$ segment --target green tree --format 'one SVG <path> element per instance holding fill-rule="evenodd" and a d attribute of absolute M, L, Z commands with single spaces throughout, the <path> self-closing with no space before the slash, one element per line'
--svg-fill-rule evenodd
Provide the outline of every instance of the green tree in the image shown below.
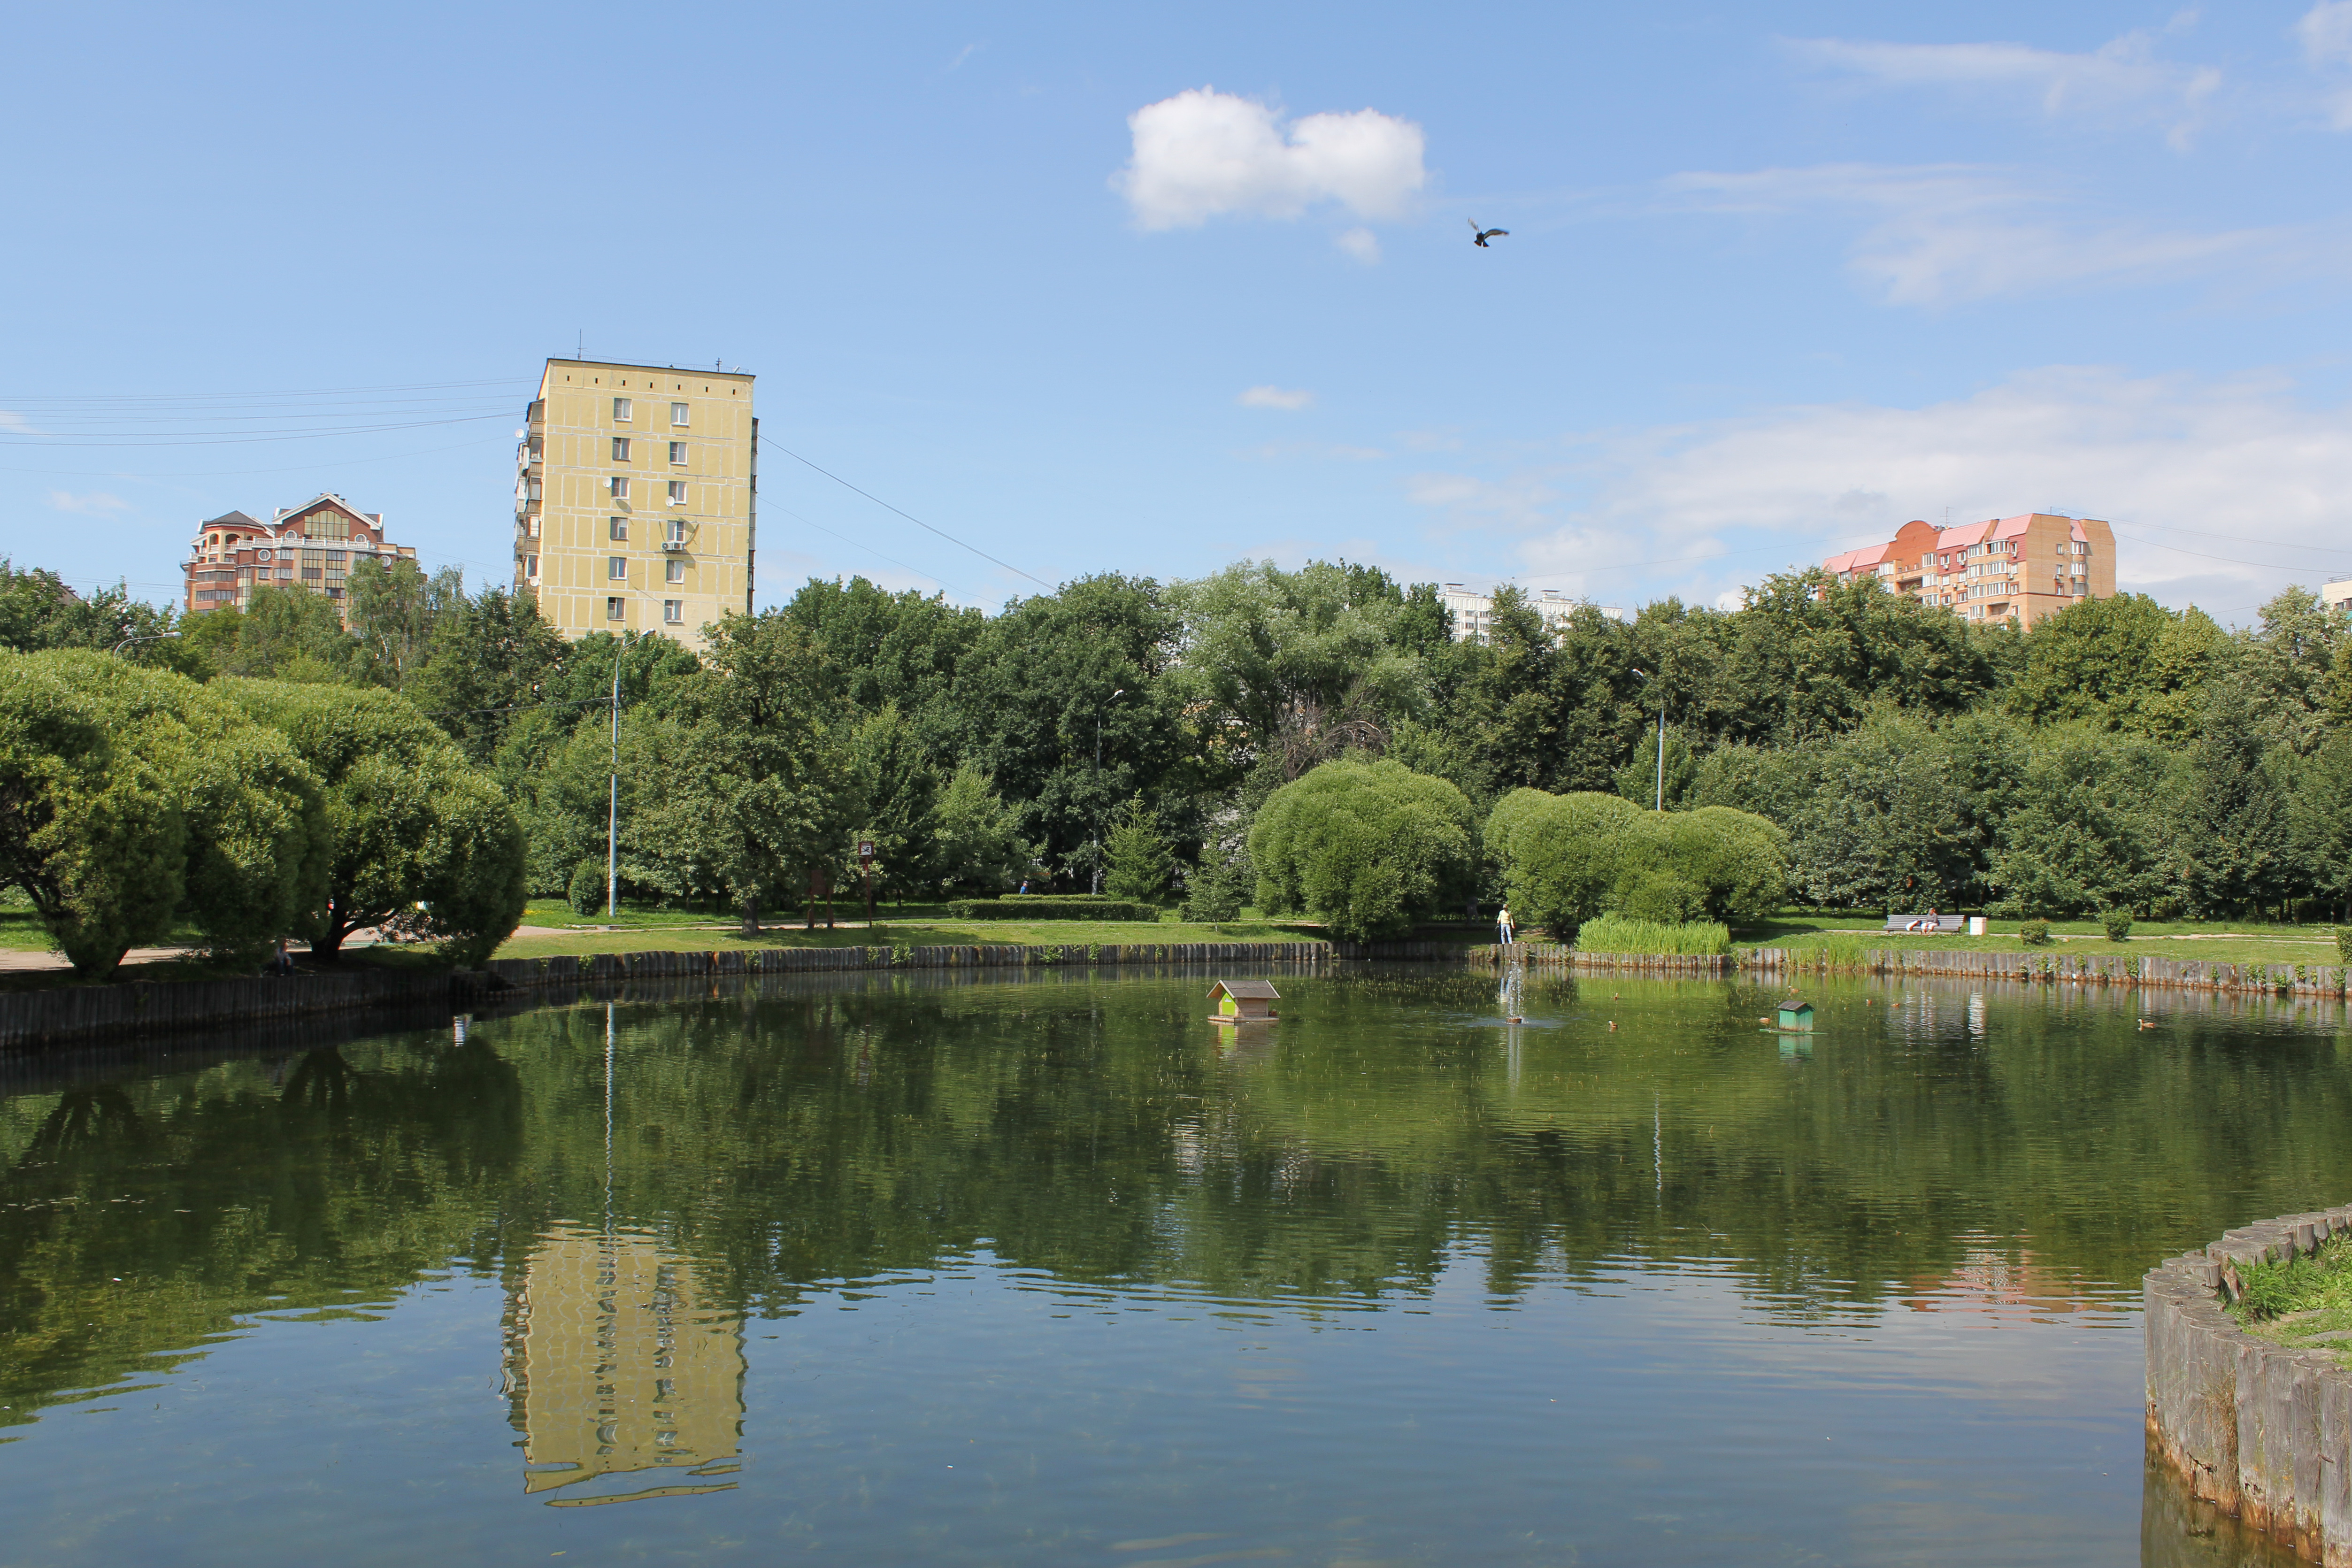
<path fill-rule="evenodd" d="M 1123 808 L 1108 840 L 1108 872 L 1105 889 L 1114 898 L 1155 905 L 1165 896 L 1174 874 L 1175 863 L 1172 852 L 1160 831 L 1157 816 L 1138 794 Z"/>
<path fill-rule="evenodd" d="M 942 870 L 934 858 L 938 846 L 934 817 L 943 780 L 929 759 L 913 725 L 891 700 L 854 723 L 849 735 L 849 752 L 858 795 L 866 811 L 857 837 L 876 846 L 875 877 L 882 893 L 903 898 L 911 893 L 936 890 Z"/>
<path fill-rule="evenodd" d="M 1015 888 L 1040 850 L 1020 837 L 1018 814 L 996 795 L 990 776 L 969 763 L 955 769 L 941 791 L 931 816 L 932 843 L 927 858 L 936 876 L 926 890 L 990 896 Z"/>
<path fill-rule="evenodd" d="M 2169 753 L 2149 741 L 2085 726 L 2045 731 L 2036 738 L 2015 807 L 2000 822 L 1999 847 L 1990 878 L 2010 911 L 2023 914 L 2066 914 L 2114 907 L 2148 915 L 2165 900 L 2173 873 L 2168 845 L 2176 776 Z"/>
<path fill-rule="evenodd" d="M 324 898 L 303 931 L 314 951 L 331 963 L 351 933 L 362 928 L 436 940 L 460 963 L 480 963 L 511 932 L 524 908 L 527 850 L 520 824 L 499 788 L 407 701 L 382 689 L 338 689 L 305 683 L 230 679 L 216 683 L 226 699 L 253 719 L 283 735 L 324 785 L 326 824 L 331 847 Z"/>
<path fill-rule="evenodd" d="M 1414 773 L 1395 762 L 1344 760 L 1323 764 L 1270 795 L 1250 833 L 1249 850 L 1259 874 L 1255 902 L 1267 912 L 1309 911 L 1346 940 L 1363 941 L 1401 931 L 1436 909 L 1456 905 L 1474 884 L 1476 864 L 1476 814 L 1460 790 L 1443 780 Z"/>
<path fill-rule="evenodd" d="M 0 879 L 26 895 L 55 942 L 80 974 L 100 979 L 113 973 L 130 947 L 164 936 L 184 889 L 187 826 L 180 795 L 101 693 L 75 679 L 75 666 L 51 657 L 0 657 Z"/>
<path fill-rule="evenodd" d="M 541 615 L 531 595 L 492 587 L 475 596 L 455 598 L 434 617 L 422 665 L 405 676 L 402 690 L 478 765 L 491 765 L 507 736 L 572 661 L 575 651 Z M 578 709 L 550 713 L 557 731 L 577 720 Z M 600 673 L 609 679 L 612 668 L 608 660 Z"/>
<path fill-rule="evenodd" d="M 2292 842 L 2301 880 L 2305 888 L 2334 904 L 2340 921 L 2352 903 L 2352 733 L 2337 732 L 2312 755 L 2295 763 L 2289 814 Z"/>
<path fill-rule="evenodd" d="M 365 662 L 359 643 L 344 629 L 335 603 L 308 589 L 256 587 L 245 609 L 226 605 L 189 616 L 183 624 L 183 641 L 214 670 L 226 675 L 321 683 L 353 681 L 364 679 Z"/>
<path fill-rule="evenodd" d="M 805 887 L 813 876 L 834 876 L 849 857 L 853 829 L 866 814 L 845 715 L 831 699 L 823 657 L 800 622 L 779 610 L 754 616 L 730 613 L 710 629 L 703 672 L 687 685 L 676 720 L 656 721 L 650 790 L 640 795 L 646 858 L 668 868 L 667 885 L 677 890 L 724 889 L 740 910 L 746 933 L 756 933 L 761 907 Z"/>
<path fill-rule="evenodd" d="M 448 567 L 427 576 L 414 559 L 397 558 L 390 562 L 371 556 L 353 566 L 346 578 L 345 611 L 349 628 L 359 647 L 361 658 L 374 680 L 401 691 L 429 658 L 436 624 L 465 602 L 462 568 Z"/>
<path fill-rule="evenodd" d="M 2192 910 L 2203 916 L 2252 910 L 2275 903 L 2288 889 L 2292 866 L 2286 794 L 2267 764 L 2264 731 L 2252 698 L 2235 682 L 2216 682 L 2210 690 L 2182 784 L 2173 842 L 2179 882 Z"/>
<path fill-rule="evenodd" d="M 24 889 L 78 971 L 110 974 L 130 946 L 162 936 L 176 917 L 190 922 L 217 957 L 250 958 L 304 919 L 323 892 L 323 818 L 317 779 L 283 739 L 252 723 L 214 692 L 172 672 L 142 668 L 109 655 L 64 650 L 9 658 L 9 752 L 5 786 L 9 875 Z M 82 750 L 73 760 L 53 756 L 47 748 L 64 740 Z"/>
<path fill-rule="evenodd" d="M 1209 577 L 1175 585 L 1171 596 L 1182 613 L 1186 694 L 1241 730 L 1246 750 L 1234 760 L 1248 764 L 1263 755 L 1278 756 L 1289 779 L 1349 749 L 1378 751 L 1385 742 L 1390 721 L 1418 710 L 1421 690 L 1417 658 L 1394 639 L 1404 595 L 1378 570 L 1315 561 L 1294 573 L 1263 563 L 1236 564 Z"/>
<path fill-rule="evenodd" d="M 121 584 L 87 596 L 75 593 L 55 572 L 40 569 L 19 571 L 0 555 L 0 647 L 26 653 L 68 647 L 107 652 L 123 645 L 121 658 L 200 678 L 206 671 L 201 660 L 176 636 L 181 622 L 172 607 L 152 605 L 131 599 Z"/>
<path fill-rule="evenodd" d="M 1998 826 L 2012 804 L 2026 759 L 2022 742 L 1999 721 L 1972 715 L 1939 728 L 1924 718 L 1888 710 L 1820 749 L 1813 791 L 1790 821 L 1793 879 L 1805 897 L 1817 904 L 1897 910 L 1950 909 L 1986 900 Z"/>
<path fill-rule="evenodd" d="M 1637 745 L 1631 759 L 1615 773 L 1615 792 L 1637 805 L 1654 808 L 1658 799 L 1659 750 L 1656 743 L 1657 727 L 1653 723 L 1648 742 Z M 1699 769 L 1688 744 L 1679 731 L 1669 729 L 1664 749 L 1664 798 L 1665 810 L 1679 811 L 1688 805 Z"/>

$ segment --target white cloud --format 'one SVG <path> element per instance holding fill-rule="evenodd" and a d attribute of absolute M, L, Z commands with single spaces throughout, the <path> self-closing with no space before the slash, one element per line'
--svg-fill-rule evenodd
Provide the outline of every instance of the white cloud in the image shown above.
<path fill-rule="evenodd" d="M 1292 411 L 1304 410 L 1315 402 L 1315 394 L 1306 389 L 1286 389 L 1268 384 L 1251 386 L 1239 395 L 1236 400 L 1242 406 Z"/>
<path fill-rule="evenodd" d="M 2299 20 L 2294 30 L 2307 61 L 2315 67 L 2343 68 L 2352 66 L 2352 0 L 2322 0 Z M 2328 100 L 2330 121 L 2336 129 L 2352 131 L 2352 89 L 2340 90 Z"/>
<path fill-rule="evenodd" d="M 1546 507 L 1559 497 L 1543 474 L 1523 473 L 1496 480 L 1456 472 L 1425 472 L 1409 476 L 1405 481 L 1406 495 L 1413 502 L 1443 511 L 1453 527 L 1501 526 L 1523 528 L 1540 525 L 1550 520 Z"/>
<path fill-rule="evenodd" d="M 1358 261 L 1367 265 L 1377 265 L 1381 259 L 1381 248 L 1377 237 L 1368 228 L 1359 226 L 1348 230 L 1338 236 L 1335 243 L 1346 253 Z"/>
<path fill-rule="evenodd" d="M 2089 53 L 2071 54 L 2011 43 L 1906 44 L 1835 39 L 1790 40 L 1788 46 L 1802 58 L 1892 88 L 1939 87 L 1967 89 L 2021 89 L 2034 93 L 2047 116 L 2076 115 L 2124 122 L 2166 121 L 2168 140 L 2181 147 L 2192 136 L 2200 112 L 2221 84 L 2221 74 L 2213 68 L 2179 65 L 2154 58 L 2151 35 L 2133 31 Z"/>
<path fill-rule="evenodd" d="M 1372 110 L 1310 115 L 1285 125 L 1271 106 L 1203 87 L 1147 106 L 1131 114 L 1132 159 L 1111 181 L 1129 204 L 1139 226 L 1150 230 L 1195 226 L 1222 214 L 1294 218 L 1316 204 L 1330 200 L 1361 218 L 1400 217 L 1426 182 L 1421 126 Z"/>
<path fill-rule="evenodd" d="M 1686 173 L 1664 182 L 1669 206 L 1736 215 L 1775 216 L 1842 209 L 1863 215 L 1865 226 L 1851 255 L 1850 268 L 1895 303 L 1931 306 L 2099 282 L 2147 283 L 2179 279 L 2225 268 L 2234 282 L 2258 281 L 2340 267 L 2351 247 L 2341 229 L 2305 226 L 2200 232 L 2165 231 L 2083 218 L 2060 192 L 2028 184 L 1998 170 L 1958 164 L 1907 166 L 1840 164 L 1740 173 Z"/>
<path fill-rule="evenodd" d="M 1917 408 L 1848 405 L 1794 406 L 1737 421 L 1651 429 L 1594 442 L 1587 501 L 1523 549 L 1531 571 L 1597 564 L 1637 538 L 1654 557 L 1685 559 L 1721 548 L 1750 554 L 1699 574 L 1749 582 L 1787 556 L 1804 561 L 1887 536 L 1906 518 L 1963 521 L 2041 509 L 2101 517 L 2117 527 L 2119 581 L 2230 612 L 2291 581 L 2312 583 L 2352 569 L 2346 520 L 2352 495 L 2352 407 L 2309 408 L 2280 380 L 2126 376 L 2108 369 L 2056 367 L 2024 374 L 1969 397 Z"/>
<path fill-rule="evenodd" d="M 105 516 L 131 510 L 131 503 L 110 493 L 99 491 L 78 495 L 64 490 L 53 489 L 47 492 L 47 502 L 52 509 L 59 511 L 94 516 Z"/>

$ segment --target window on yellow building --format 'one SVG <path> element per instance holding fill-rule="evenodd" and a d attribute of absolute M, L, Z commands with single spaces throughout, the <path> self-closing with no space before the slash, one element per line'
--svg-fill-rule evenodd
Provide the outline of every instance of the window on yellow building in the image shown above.
<path fill-rule="evenodd" d="M 630 449 L 631 442 L 629 437 L 617 436 L 611 438 L 612 459 L 616 462 L 626 462 L 630 460 Z"/>
<path fill-rule="evenodd" d="M 629 422 L 633 420 L 633 403 L 630 398 L 615 396 L 613 400 L 613 417 L 617 422 Z"/>
<path fill-rule="evenodd" d="M 672 402 L 670 405 L 670 422 L 673 426 L 686 426 L 688 423 L 688 404 L 682 402 Z"/>
<path fill-rule="evenodd" d="M 682 441 L 673 441 L 668 443 L 668 462 L 673 465 L 682 465 L 688 462 L 687 442 Z"/>
<path fill-rule="evenodd" d="M 618 516 L 608 517 L 608 538 L 614 542 L 625 542 L 628 539 L 627 519 Z"/>
<path fill-rule="evenodd" d="M 671 584 L 684 584 L 686 563 L 680 560 L 672 559 L 666 563 L 666 581 Z"/>
<path fill-rule="evenodd" d="M 614 580 L 625 580 L 627 576 L 627 562 L 625 557 L 609 557 L 608 562 L 608 578 Z"/>

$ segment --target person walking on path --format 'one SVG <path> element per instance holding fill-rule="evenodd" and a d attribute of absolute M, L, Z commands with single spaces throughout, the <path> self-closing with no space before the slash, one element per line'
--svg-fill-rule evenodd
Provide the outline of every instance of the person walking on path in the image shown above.
<path fill-rule="evenodd" d="M 1512 917 L 1507 906 L 1498 910 L 1497 920 L 1499 942 L 1507 947 L 1514 942 L 1514 931 Z"/>

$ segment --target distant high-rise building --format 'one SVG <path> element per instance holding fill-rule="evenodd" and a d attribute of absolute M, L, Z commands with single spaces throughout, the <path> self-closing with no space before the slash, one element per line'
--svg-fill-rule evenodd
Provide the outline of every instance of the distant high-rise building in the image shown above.
<path fill-rule="evenodd" d="M 415 549 L 386 542 L 383 514 L 362 512 L 339 495 L 322 493 L 299 508 L 279 509 L 268 523 L 235 510 L 200 524 L 184 565 L 184 612 L 193 614 L 222 607 L 247 608 L 257 586 L 305 590 L 327 596 L 348 619 L 345 588 L 349 570 L 362 561 L 415 560 Z"/>
<path fill-rule="evenodd" d="M 1472 592 L 1460 584 L 1448 583 L 1441 585 L 1440 602 L 1451 614 L 1454 640 L 1485 643 L 1490 639 L 1494 596 Z M 1569 598 L 1558 591 L 1548 589 L 1526 595 L 1528 606 L 1536 611 L 1547 631 L 1555 631 L 1579 609 L 1591 604 L 1588 600 Z M 1622 607 L 1593 605 L 1603 618 L 1619 622 L 1624 618 Z"/>
<path fill-rule="evenodd" d="M 517 590 L 534 595 L 541 616 L 571 639 L 599 630 L 659 632 L 698 650 L 704 626 L 730 611 L 750 614 L 752 599 L 757 458 L 752 375 L 740 372 L 689 371 L 614 363 L 550 359 L 517 454 L 515 580 Z"/>
<path fill-rule="evenodd" d="M 2024 629 L 2085 598 L 2110 597 L 2116 592 L 2115 539 L 2108 523 L 2096 520 L 2036 513 L 1942 528 L 1916 520 L 1906 523 L 1889 542 L 1844 552 L 1824 562 L 1824 569 L 1845 583 L 1874 576 L 1886 588 L 1975 622 L 2011 622 Z"/>

